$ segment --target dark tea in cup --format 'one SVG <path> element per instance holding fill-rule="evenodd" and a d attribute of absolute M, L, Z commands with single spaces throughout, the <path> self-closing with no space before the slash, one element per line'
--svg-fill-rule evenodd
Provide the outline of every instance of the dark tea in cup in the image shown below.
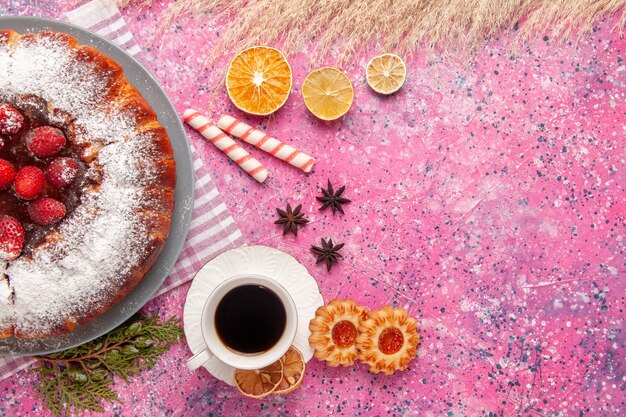
<path fill-rule="evenodd" d="M 228 278 L 215 287 L 207 297 L 200 318 L 200 326 L 205 346 L 187 360 L 187 366 L 193 370 L 208 363 L 214 356 L 220 361 L 237 369 L 260 369 L 273 363 L 280 359 L 293 343 L 298 327 L 298 313 L 293 299 L 287 290 L 272 278 L 253 274 L 245 274 Z"/>
<path fill-rule="evenodd" d="M 251 284 L 239 286 L 230 290 L 219 302 L 215 312 L 215 327 L 217 335 L 225 346 L 237 352 L 248 354 L 257 354 L 270 350 L 280 339 L 285 329 L 287 317 L 285 308 L 278 295 L 268 288 L 262 285 Z"/>

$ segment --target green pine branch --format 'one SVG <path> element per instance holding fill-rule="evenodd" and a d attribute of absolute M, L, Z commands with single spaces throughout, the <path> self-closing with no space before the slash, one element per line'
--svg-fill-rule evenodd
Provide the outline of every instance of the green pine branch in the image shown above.
<path fill-rule="evenodd" d="M 115 375 L 128 383 L 130 378 L 155 365 L 159 356 L 167 351 L 174 344 L 179 342 L 183 336 L 183 330 L 178 319 L 173 317 L 162 323 L 155 317 L 147 317 L 141 314 L 137 314 L 116 329 L 88 343 L 60 352 L 43 356 L 36 356 L 40 365 L 32 370 L 39 375 L 37 398 L 41 398 L 42 404 L 56 416 L 67 416 L 85 411 L 103 412 L 103 402 L 120 402 L 118 395 L 112 388 Z"/>

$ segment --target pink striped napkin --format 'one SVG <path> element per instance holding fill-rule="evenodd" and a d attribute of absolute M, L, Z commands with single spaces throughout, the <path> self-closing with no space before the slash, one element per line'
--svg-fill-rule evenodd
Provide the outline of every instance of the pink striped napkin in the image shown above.
<path fill-rule="evenodd" d="M 195 273 L 208 261 L 224 251 L 244 244 L 243 238 L 228 209 L 225 205 L 203 162 L 192 147 L 195 178 L 195 198 L 191 224 L 188 236 L 182 251 L 169 276 L 153 298 L 166 292 L 192 279 Z M 114 42 L 136 58 L 141 59 L 142 51 L 129 31 L 123 18 L 113 0 L 91 0 L 66 13 L 65 19 L 70 22 L 96 33 Z M 15 358 L 7 357 L 0 357 L 0 380 L 4 379 L 34 363 L 33 359 L 26 357 Z"/>

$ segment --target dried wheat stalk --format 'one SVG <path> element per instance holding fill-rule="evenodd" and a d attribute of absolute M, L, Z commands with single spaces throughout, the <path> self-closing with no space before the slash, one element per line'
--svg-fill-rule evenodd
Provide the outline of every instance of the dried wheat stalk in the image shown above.
<path fill-rule="evenodd" d="M 587 33 L 601 18 L 614 14 L 621 14 L 617 27 L 621 32 L 626 21 L 626 0 L 178 0 L 170 5 L 163 22 L 165 31 L 178 18 L 184 15 L 199 17 L 209 16 L 216 21 L 226 21 L 223 35 L 214 51 L 215 56 L 258 44 L 271 44 L 282 43 L 282 49 L 290 56 L 306 45 L 314 45 L 312 62 L 321 62 L 332 54 L 337 64 L 346 63 L 357 51 L 367 47 L 374 47 L 382 52 L 391 51 L 406 55 L 420 47 L 433 49 L 471 52 L 492 36 L 512 28 L 525 18 L 516 40 L 523 40 L 534 34 L 547 34 L 560 40 Z M 124 6 L 133 0 L 117 0 L 120 6 Z M 153 0 L 134 0 L 147 4 Z"/>

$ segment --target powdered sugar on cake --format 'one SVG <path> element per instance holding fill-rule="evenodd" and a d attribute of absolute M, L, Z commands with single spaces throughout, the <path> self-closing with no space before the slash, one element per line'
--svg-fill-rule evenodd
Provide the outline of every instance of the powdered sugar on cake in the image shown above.
<path fill-rule="evenodd" d="M 2 276 L 2 274 L 6 268 L 7 264 L 6 262 L 0 262 L 0 334 L 1 334 L 12 326 L 14 321 L 14 312 L 12 306 L 13 302 L 12 289 L 10 288 L 8 280 Z"/>
<path fill-rule="evenodd" d="M 7 51 L 5 45 L 0 45 L 0 71 L 7 71 L 8 76 L 0 78 L 0 101 L 19 103 L 32 94 L 45 100 L 51 119 L 71 128 L 74 133 L 73 144 L 78 148 L 97 149 L 97 158 L 86 163 L 91 182 L 87 183 L 78 206 L 30 257 L 23 256 L 9 263 L 0 279 L 0 322 L 14 316 L 16 334 L 48 334 L 111 303 L 126 284 L 127 275 L 141 264 L 151 243 L 150 230 L 143 216 L 138 214 L 147 197 L 145 186 L 157 176 L 157 163 L 151 160 L 150 153 L 156 153 L 152 135 L 141 132 L 133 117 L 119 112 L 106 101 L 107 77 L 93 72 L 93 64 L 76 60 L 74 51 L 61 42 L 46 38 L 39 38 L 35 41 L 21 42 L 12 50 Z"/>

